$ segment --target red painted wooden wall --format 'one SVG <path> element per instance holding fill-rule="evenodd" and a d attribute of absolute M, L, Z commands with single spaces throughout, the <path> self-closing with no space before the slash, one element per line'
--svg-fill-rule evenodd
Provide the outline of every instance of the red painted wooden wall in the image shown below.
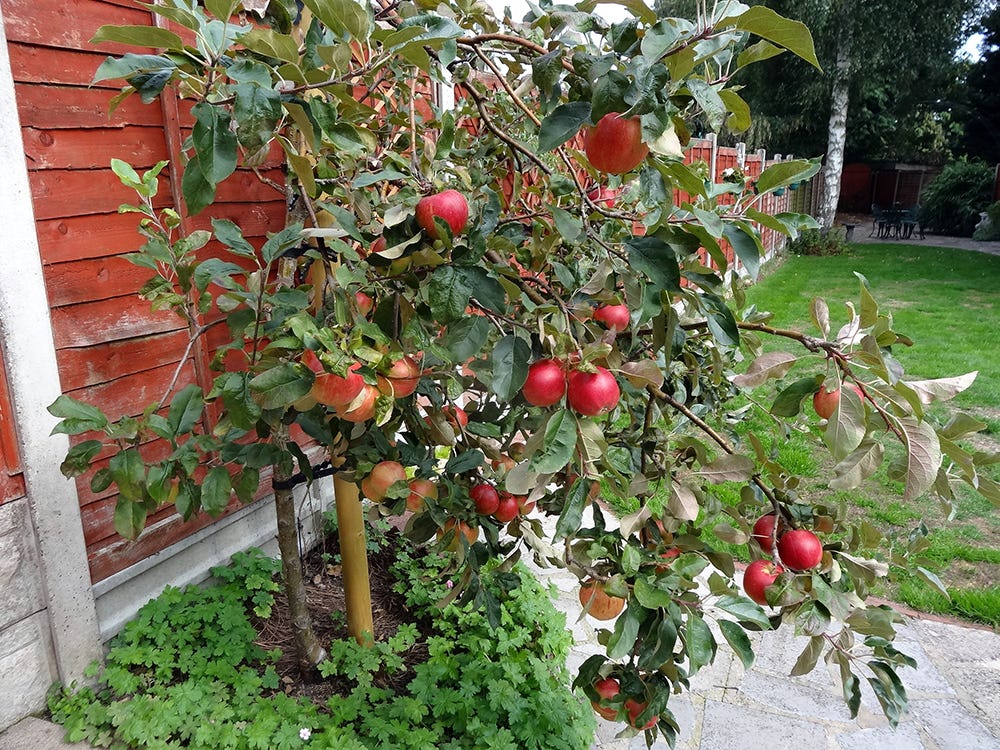
<path fill-rule="evenodd" d="M 171 313 L 154 314 L 135 293 L 150 274 L 120 257 L 141 245 L 136 215 L 117 214 L 118 204 L 134 199 L 108 168 L 111 157 L 126 159 L 141 171 L 175 155 L 186 107 L 143 103 L 132 97 L 108 117 L 108 103 L 117 88 L 105 84 L 89 85 L 95 70 L 108 54 L 137 50 L 110 44 L 96 51 L 88 41 L 103 24 L 151 24 L 150 12 L 127 0 L 1 0 L 31 186 L 45 280 L 52 317 L 62 389 L 72 396 L 98 405 L 113 416 L 133 413 L 162 395 L 187 344 L 186 332 Z M 89 475 L 77 480 L 92 579 L 96 582 L 165 547 L 211 521 L 204 517 L 182 525 L 169 507 L 160 510 L 150 522 L 158 526 L 130 544 L 113 531 L 114 494 L 90 491 Z M 251 174 L 237 173 L 218 191 L 223 200 L 213 215 L 238 220 L 252 241 L 284 224 L 284 198 L 261 184 Z M 182 378 L 203 380 L 207 351 L 202 347 L 186 365 Z M 160 206 L 173 202 L 169 176 L 161 183 Z M 0 441 L 4 463 L 11 461 L 6 444 Z M 9 481 L 0 464 L 0 490 Z"/>
<path fill-rule="evenodd" d="M 16 432 L 9 399 L 6 375 L 3 364 L 4 360 L 0 355 L 0 504 L 24 496 L 25 488 L 20 462 Z"/>

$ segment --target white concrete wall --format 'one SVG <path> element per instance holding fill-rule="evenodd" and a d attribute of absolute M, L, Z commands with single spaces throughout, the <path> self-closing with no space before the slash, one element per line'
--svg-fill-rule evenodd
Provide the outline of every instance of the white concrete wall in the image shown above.
<path fill-rule="evenodd" d="M 86 665 L 100 654 L 97 623 L 75 485 L 59 473 L 60 463 L 69 446 L 66 436 L 50 436 L 55 420 L 47 414 L 46 407 L 61 393 L 18 114 L 0 9 L 0 163 L 5 167 L 0 186 L 0 256 L 4 260 L 0 281 L 0 338 L 8 379 L 14 422 L 17 426 L 27 498 L 0 506 L 0 601 L 0 727 L 44 706 L 44 693 L 52 679 L 72 680 L 80 678 Z"/>

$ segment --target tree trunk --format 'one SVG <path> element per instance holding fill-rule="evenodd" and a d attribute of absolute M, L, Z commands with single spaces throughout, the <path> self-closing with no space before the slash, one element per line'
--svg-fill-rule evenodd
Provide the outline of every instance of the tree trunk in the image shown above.
<path fill-rule="evenodd" d="M 851 0 L 841 0 L 838 12 L 838 44 L 831 99 L 831 109 L 828 130 L 828 143 L 824 173 L 824 190 L 819 210 L 819 222 L 824 230 L 831 229 L 834 223 L 839 198 L 845 151 L 852 55 Z"/>
<path fill-rule="evenodd" d="M 371 645 L 374 633 L 367 550 L 363 514 L 358 488 L 353 479 L 338 473 L 334 478 L 335 500 L 342 565 L 348 628 L 350 634 L 360 645 Z"/>
<path fill-rule="evenodd" d="M 285 486 L 290 477 L 289 473 L 276 464 L 273 468 L 275 481 L 275 505 L 277 520 L 277 531 L 283 576 L 284 590 L 288 602 L 297 660 L 304 677 L 308 677 L 314 672 L 317 665 L 327 658 L 327 654 L 313 631 L 311 617 L 306 604 L 306 591 L 303 579 L 297 521 L 292 489 Z M 288 440 L 287 426 L 282 425 L 275 431 L 275 441 L 283 450 Z"/>

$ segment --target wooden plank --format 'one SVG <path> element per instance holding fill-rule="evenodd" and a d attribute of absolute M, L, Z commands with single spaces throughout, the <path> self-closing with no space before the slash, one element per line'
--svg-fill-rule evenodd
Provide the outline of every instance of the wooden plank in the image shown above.
<path fill-rule="evenodd" d="M 108 89 L 107 96 L 109 100 L 122 85 L 122 81 L 104 81 L 92 84 L 92 80 L 96 71 L 108 56 L 107 51 L 97 51 L 87 52 L 64 49 L 54 49 L 33 44 L 10 42 L 8 46 L 12 74 L 15 81 L 21 83 L 42 83 L 79 86 L 92 86 Z"/>
<path fill-rule="evenodd" d="M 149 11 L 135 5 L 130 7 L 91 0 L 4 0 L 3 12 L 7 39 L 14 41 L 64 49 L 93 50 L 97 48 L 89 41 L 101 25 L 151 25 L 152 16 Z M 149 50 L 120 44 L 102 44 L 99 49 L 105 54 L 120 54 L 124 52 L 144 53 Z"/>
<path fill-rule="evenodd" d="M 147 303 L 134 296 L 126 296 L 52 309 L 52 326 L 57 349 L 92 346 L 108 342 L 140 337 L 176 330 L 178 326 L 178 318 L 171 311 L 151 312 Z"/>
<path fill-rule="evenodd" d="M 4 363 L 3 352 L 0 350 L 0 503 L 20 497 L 25 494 L 24 478 L 21 472 L 21 465 L 17 435 L 9 395 Z"/>
<path fill-rule="evenodd" d="M 44 129 L 67 128 L 96 128 L 123 127 L 127 125 L 162 126 L 162 110 L 158 103 L 143 104 L 140 98 L 133 96 L 122 102 L 113 114 L 109 115 L 109 103 L 111 98 L 107 89 L 89 89 L 65 86 L 16 84 L 16 96 L 21 125 Z"/>
<path fill-rule="evenodd" d="M 139 267 L 119 255 L 105 258 L 91 259 L 44 265 L 44 274 L 50 307 L 58 307 L 134 294 L 154 275 L 150 269 Z"/>
<path fill-rule="evenodd" d="M 91 386 L 75 391 L 70 391 L 68 395 L 102 409 L 113 421 L 123 416 L 140 416 L 144 409 L 155 402 L 163 396 L 174 375 L 176 368 L 174 362 L 166 365 L 124 376 L 116 380 Z M 175 389 L 194 381 L 194 371 L 189 360 L 181 370 Z"/>
<path fill-rule="evenodd" d="M 63 391 L 71 391 L 114 380 L 146 369 L 176 364 L 188 341 L 187 329 L 183 328 L 172 332 L 139 338 L 108 342 L 89 347 L 63 349 L 58 352 L 58 363 L 61 383 Z"/>
<path fill-rule="evenodd" d="M 100 170 L 43 170 L 31 172 L 29 176 L 36 219 L 52 219 L 80 215 L 113 213 L 124 203 L 133 203 L 137 200 L 135 192 L 125 187 L 108 167 Z M 161 177 L 161 188 L 154 201 L 154 206 L 163 207 L 169 204 L 169 192 L 164 185 L 166 180 Z"/>
<path fill-rule="evenodd" d="M 29 170 L 52 169 L 96 169 L 108 167 L 113 157 L 124 160 L 140 171 L 150 168 L 160 161 L 168 158 L 162 127 L 126 127 L 118 129 L 41 129 L 26 127 L 21 130 Z"/>
<path fill-rule="evenodd" d="M 23 497 L 26 495 L 23 474 L 9 475 L 5 472 L 0 472 L 0 505 L 11 500 Z"/>
<path fill-rule="evenodd" d="M 144 241 L 138 232 L 139 216 L 132 214 L 120 214 L 116 213 L 69 217 L 36 221 L 36 229 L 43 263 L 47 264 L 114 255 L 138 250 Z"/>
<path fill-rule="evenodd" d="M 254 202 L 218 202 L 191 220 L 192 228 L 211 230 L 211 218 L 227 219 L 239 225 L 247 238 L 263 238 L 269 233 L 277 232 L 284 227 L 286 215 L 285 201 L 281 196 L 270 200 Z"/>

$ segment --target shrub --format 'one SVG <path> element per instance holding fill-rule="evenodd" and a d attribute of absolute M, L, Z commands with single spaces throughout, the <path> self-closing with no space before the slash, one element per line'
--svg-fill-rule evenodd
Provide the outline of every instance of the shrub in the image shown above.
<path fill-rule="evenodd" d="M 846 241 L 844 232 L 834 228 L 829 230 L 813 229 L 802 231 L 797 238 L 789 244 L 789 252 L 797 255 L 814 256 L 828 256 L 843 255 L 849 251 L 849 247 Z"/>
<path fill-rule="evenodd" d="M 963 159 L 946 165 L 941 174 L 931 182 L 923 192 L 921 198 L 920 220 L 923 227 L 937 233 L 971 237 L 980 214 L 991 201 L 995 173 L 993 167 L 982 162 Z"/>
<path fill-rule="evenodd" d="M 185 748 L 249 750 L 311 747 L 344 750 L 473 750 L 478 748 L 556 750 L 585 750 L 590 747 L 595 727 L 591 708 L 571 692 L 565 663 L 571 641 L 563 617 L 524 566 L 484 569 L 478 594 L 467 605 L 436 606 L 448 592 L 443 559 L 402 550 L 393 569 L 414 619 L 432 623 L 422 636 L 415 625 L 405 625 L 390 639 L 363 648 L 352 640 L 330 643 L 330 659 L 319 667 L 325 677 L 336 679 L 339 692 L 323 706 L 283 694 L 273 663 L 278 655 L 255 646 L 249 609 L 265 607 L 274 562 L 258 554 L 239 557 L 231 569 L 215 572 L 220 584 L 209 588 L 166 589 L 160 597 L 148 603 L 114 641 L 95 688 L 53 687 L 48 700 L 53 719 L 66 727 L 68 739 L 110 748 Z M 403 655 L 420 639 L 424 640 L 427 660 L 412 667 L 406 688 L 397 692 L 387 687 L 385 677 L 406 673 Z"/>

